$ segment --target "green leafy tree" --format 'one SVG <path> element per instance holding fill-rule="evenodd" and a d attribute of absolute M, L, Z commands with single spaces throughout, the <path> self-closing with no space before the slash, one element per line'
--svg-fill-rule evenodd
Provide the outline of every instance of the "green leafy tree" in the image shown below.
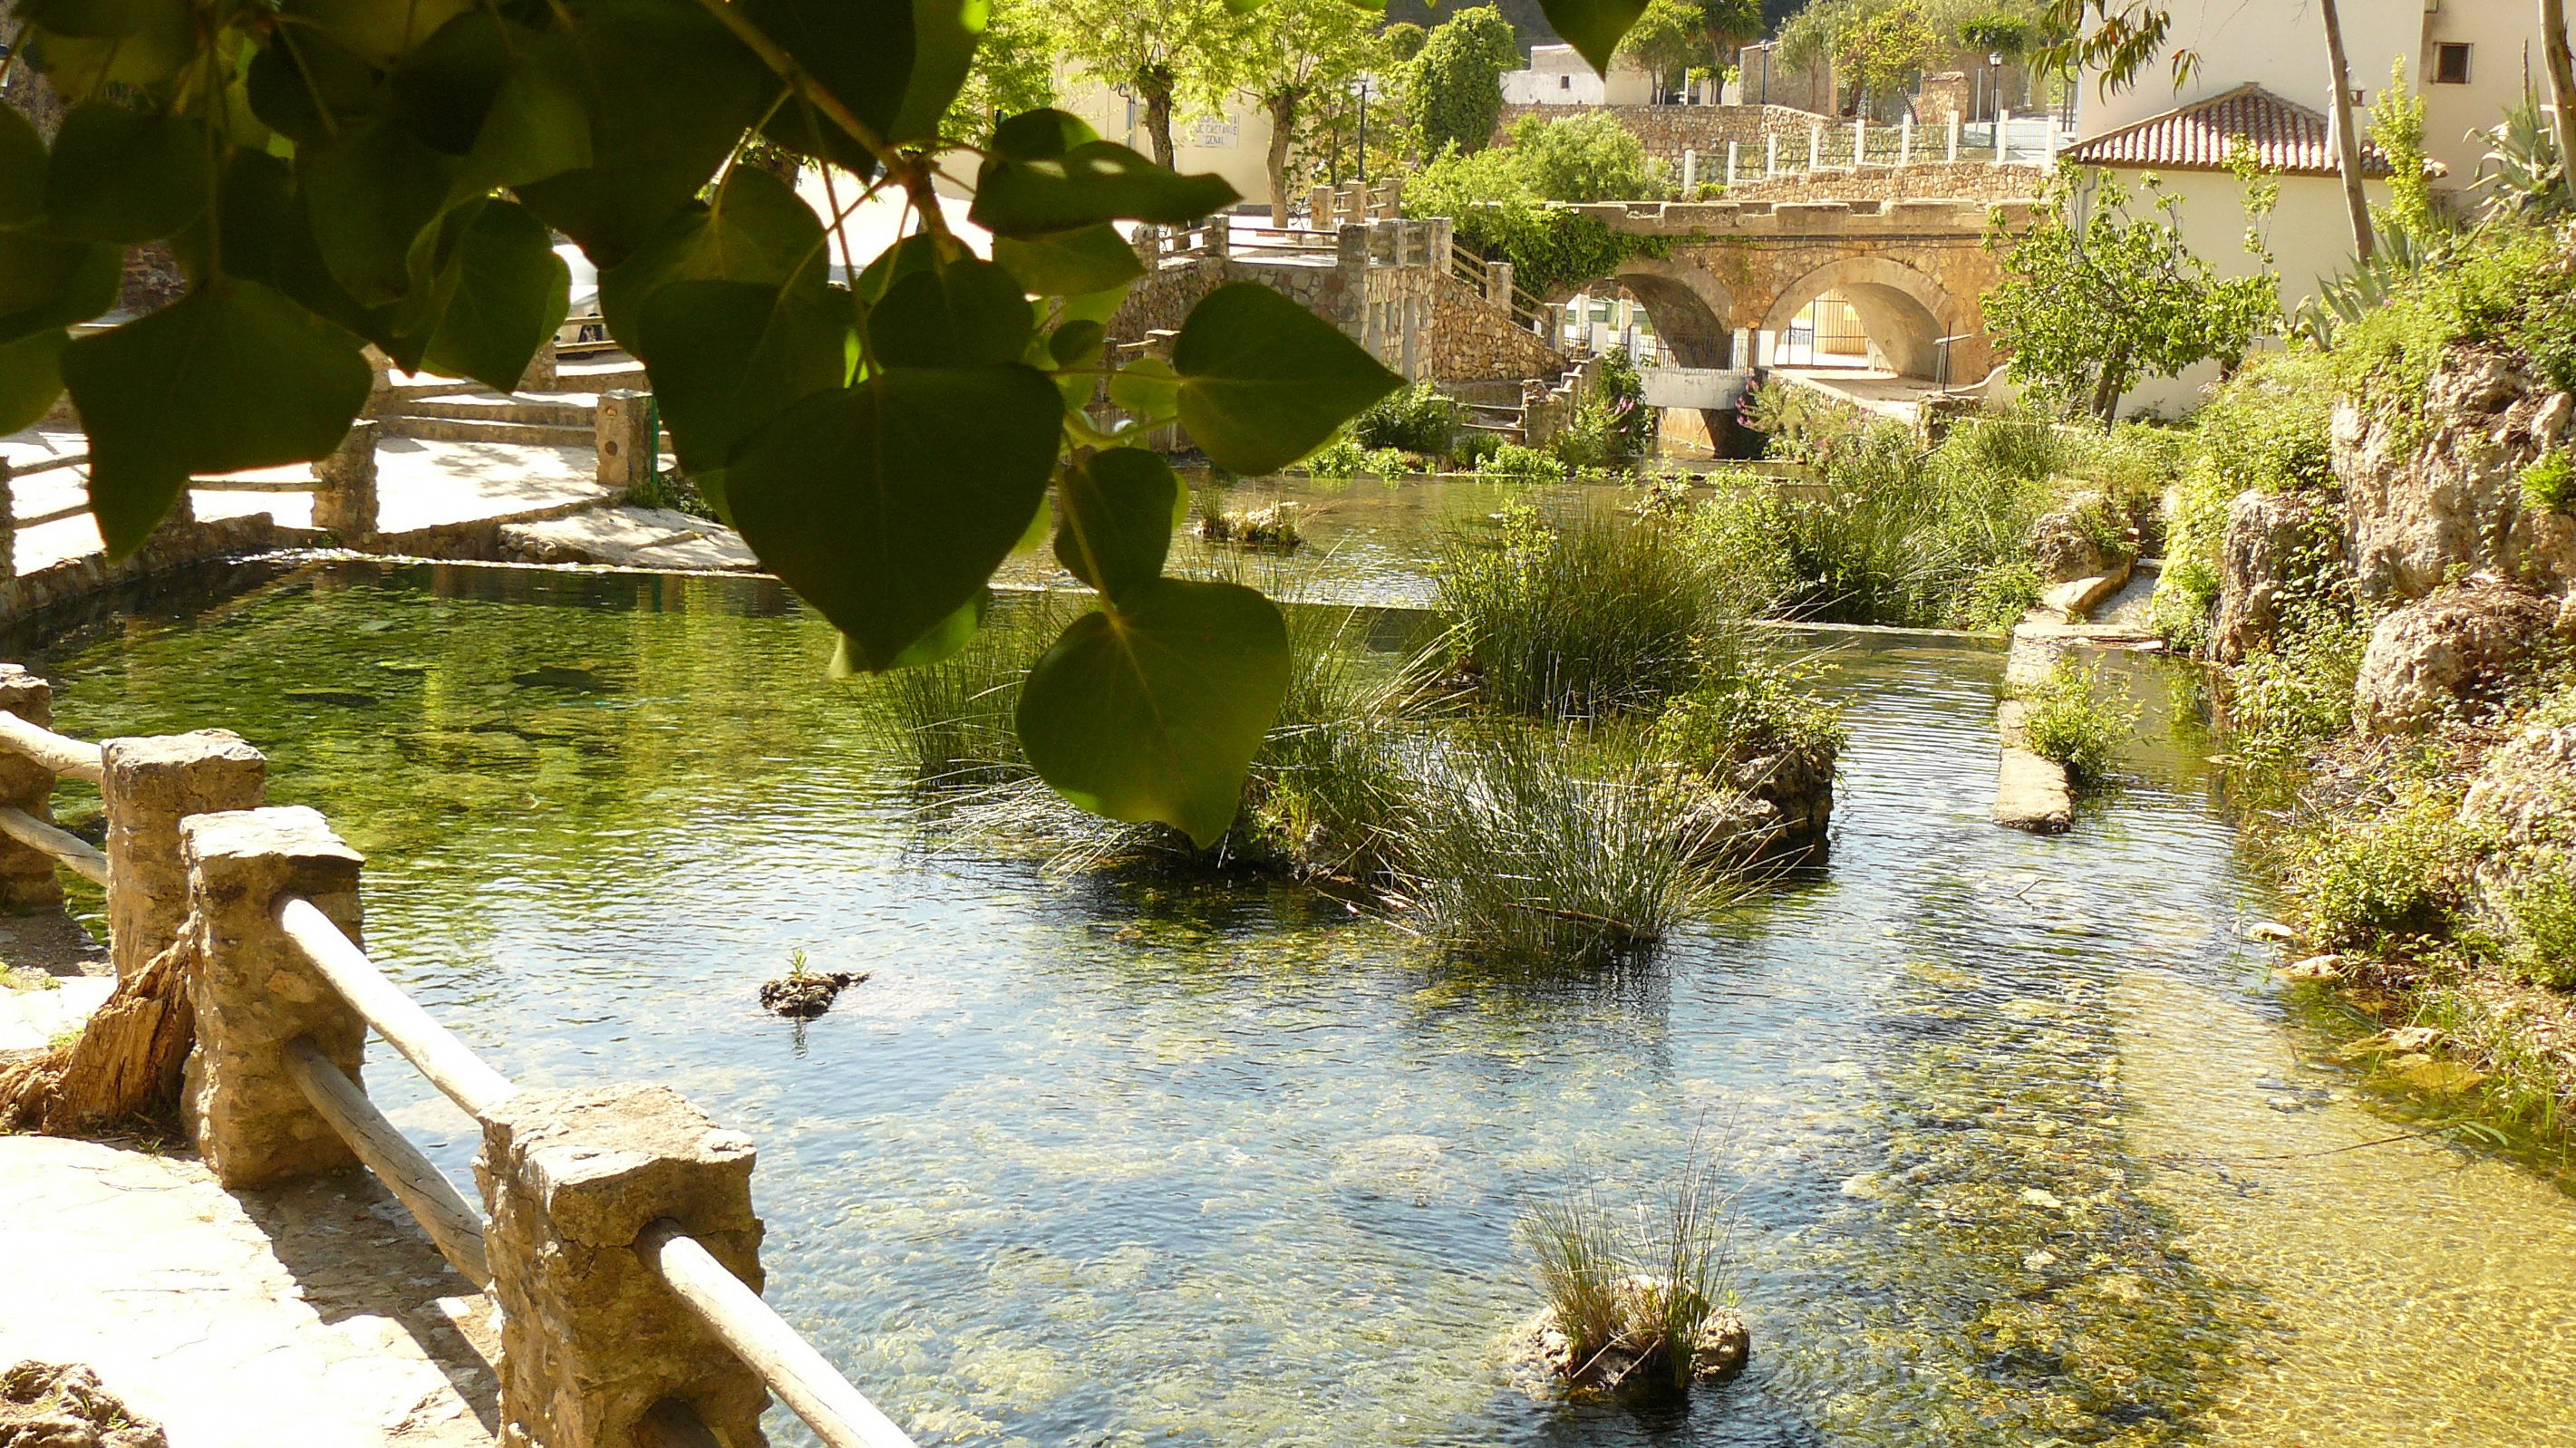
<path fill-rule="evenodd" d="M 2090 70 L 2098 72 L 2098 87 L 2104 95 L 2132 86 L 2147 67 L 2162 55 L 2168 59 L 2173 86 L 2179 91 L 2197 72 L 2201 57 L 2187 47 L 2170 47 L 2172 11 L 2163 0 L 2046 0 L 2041 22 L 2043 43 L 2032 59 L 2036 68 L 2067 71 Z"/>
<path fill-rule="evenodd" d="M 1519 66 L 1521 59 L 1511 26 L 1492 5 L 1463 9 L 1430 32 L 1408 69 L 1405 86 L 1424 154 L 1435 157 L 1450 148 L 1464 155 L 1483 149 L 1491 140 L 1500 111 L 1500 75 Z"/>
<path fill-rule="evenodd" d="M 989 138 L 996 123 L 1022 112 L 1050 107 L 1057 101 L 1056 66 L 1058 40 L 1046 0 L 990 0 L 989 16 L 964 85 L 941 128 L 941 134 L 979 144 Z"/>
<path fill-rule="evenodd" d="M 1237 86 L 1247 22 L 1222 0 L 1046 0 L 1062 52 L 1094 77 L 1126 87 L 1141 105 L 1153 160 L 1166 167 L 1174 163 L 1173 125 L 1177 109 L 1214 104 Z"/>
<path fill-rule="evenodd" d="M 1761 37 L 1768 28 L 1761 0 L 1699 0 L 1704 29 L 1712 45 L 1721 57 L 1731 60 L 1735 50 Z"/>
<path fill-rule="evenodd" d="M 1706 65 L 1714 58 L 1707 17 L 1698 0 L 1653 0 L 1622 42 L 1619 54 L 1652 74 L 1660 90 L 1668 94 L 1678 89 L 1690 68 Z"/>
<path fill-rule="evenodd" d="M 1238 199 L 1219 177 L 1175 174 L 1056 110 L 1011 115 L 978 151 L 941 138 L 984 35 L 985 7 L 960 0 L 580 0 L 477 8 L 457 0 L 314 0 L 191 9 L 175 0 L 49 0 L 11 65 L 35 67 L 67 107 L 54 137 L 0 108 L 0 432 L 25 426 L 68 390 L 89 434 L 91 509 L 112 555 L 138 549 L 195 477 L 316 459 L 333 451 L 370 395 L 369 345 L 399 365 L 511 388 L 564 316 L 569 279 L 552 246 L 566 236 L 598 267 L 607 326 L 644 363 L 682 468 L 771 570 L 840 631 L 839 665 L 874 672 L 940 659 L 975 637 L 991 573 L 1015 547 L 1047 546 L 1098 598 L 1031 666 L 1015 720 L 1027 757 L 1054 788 L 1086 809 L 1216 839 L 1236 812 L 1246 765 L 1285 692 L 1290 666 L 1282 617 L 1257 591 L 1164 575 L 1179 480 L 1141 438 L 1177 422 L 1220 467 L 1259 474 L 1301 457 L 1399 381 L 1334 327 L 1266 286 L 1229 284 L 1191 309 L 1166 360 L 1111 365 L 1102 328 L 1143 268 L 1115 223 L 1196 221 Z M 127 248 L 170 242 L 190 285 L 172 305 L 75 339 L 71 329 L 109 309 Z M 849 274 L 842 216 L 864 194 L 908 196 L 919 227 Z M 827 217 L 744 155 L 762 145 L 818 163 L 836 201 Z M 985 257 L 952 234 L 932 188 L 939 167 L 973 171 L 971 218 L 994 238 Z M 1105 374 L 1120 422 L 1086 410 Z"/>
<path fill-rule="evenodd" d="M 1550 200 L 1633 198 L 1651 190 L 1637 140 L 1605 116 L 1548 120 L 1528 116 L 1515 127 L 1513 144 L 1469 155 L 1445 154 L 1407 180 L 1403 200 L 1407 216 L 1450 216 L 1458 240 L 1482 254 L 1513 263 L 1517 285 L 1538 296 L 1556 296 L 1584 283 L 1612 275 L 1623 262 L 1640 255 L 1661 255 L 1667 241 L 1612 233 L 1602 220 L 1548 204 Z M 1547 186 L 1581 194 L 1550 197 Z M 1623 166 L 1631 179 L 1617 179 Z M 1604 163 L 1602 152 L 1619 158 Z"/>
<path fill-rule="evenodd" d="M 1988 244 L 2002 253 L 2003 280 L 1982 299 L 1988 325 L 2010 354 L 2009 377 L 2106 419 L 2115 414 L 2120 397 L 2143 377 L 2174 375 L 2210 359 L 2232 372 L 2259 338 L 2276 332 L 2281 321 L 2277 281 L 2265 271 L 2227 279 L 2185 245 L 2179 230 L 2179 202 L 2148 179 L 2146 212 L 2134 212 L 2128 189 L 2105 173 L 2095 173 L 2087 210 L 2079 221 L 2074 206 L 2079 170 L 2062 168 L 2028 232 L 2016 238 L 1997 225 Z"/>
<path fill-rule="evenodd" d="M 1593 113 L 1555 118 L 1525 116 L 1512 127 L 1508 150 L 1483 154 L 1502 157 L 1516 173 L 1523 192 L 1537 199 L 1564 202 L 1653 199 L 1666 190 L 1649 165 L 1639 138 L 1607 113 Z"/>
<path fill-rule="evenodd" d="M 1385 60 L 1398 64 L 1411 61 L 1421 52 L 1429 34 L 1423 26 L 1410 22 L 1396 22 L 1386 26 L 1380 34 L 1379 40 Z"/>
<path fill-rule="evenodd" d="M 1289 158 L 1304 113 L 1318 98 L 1341 92 L 1381 53 L 1367 13 L 1344 0 L 1270 0 L 1252 16 L 1239 57 L 1239 85 L 1260 104 L 1272 123 L 1266 163 L 1271 183 L 1273 225 L 1286 225 L 1290 195 Z"/>

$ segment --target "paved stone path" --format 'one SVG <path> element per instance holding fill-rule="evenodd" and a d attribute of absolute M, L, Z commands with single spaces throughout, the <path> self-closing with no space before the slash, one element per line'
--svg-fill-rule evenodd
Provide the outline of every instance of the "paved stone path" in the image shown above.
<path fill-rule="evenodd" d="M 192 1159 L 102 1143 L 27 1136 L 0 1136 L 0 1366 L 26 1358 L 87 1363 L 134 1411 L 161 1421 L 174 1448 L 490 1448 L 495 1422 L 495 1378 L 469 1336 L 484 1336 L 489 1305 L 437 1257 L 404 1212 L 360 1171 L 275 1192 L 227 1193 Z"/>

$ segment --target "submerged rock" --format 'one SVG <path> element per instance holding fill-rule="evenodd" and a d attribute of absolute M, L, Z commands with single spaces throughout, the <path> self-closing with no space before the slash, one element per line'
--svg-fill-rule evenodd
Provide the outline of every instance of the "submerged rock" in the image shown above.
<path fill-rule="evenodd" d="M 762 984 L 758 993 L 761 1005 L 772 1013 L 795 1019 L 813 1019 L 828 1011 L 842 990 L 865 981 L 870 977 L 864 972 L 810 973 L 798 971 Z"/>
<path fill-rule="evenodd" d="M 2373 628 L 2355 683 L 2356 719 L 2365 734 L 2420 732 L 2447 717 L 2475 716 L 2499 701 L 2550 637 L 2560 610 L 2557 602 L 2487 577 L 2445 588 L 2382 617 Z"/>
<path fill-rule="evenodd" d="M 136 1418 L 117 1397 L 105 1391 L 94 1371 L 81 1364 L 53 1364 L 27 1359 L 0 1375 L 0 1448 L 168 1448 L 166 1436 L 159 1424 Z"/>

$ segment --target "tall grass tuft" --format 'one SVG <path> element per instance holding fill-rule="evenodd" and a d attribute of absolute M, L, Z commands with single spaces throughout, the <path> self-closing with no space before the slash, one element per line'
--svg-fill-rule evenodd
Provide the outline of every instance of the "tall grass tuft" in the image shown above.
<path fill-rule="evenodd" d="M 1522 1216 L 1516 1231 L 1558 1331 L 1567 1337 L 1566 1376 L 1590 1386 L 1686 1388 L 1701 1371 L 1732 1367 L 1703 1360 L 1703 1332 L 1733 1297 L 1733 1219 L 1703 1132 L 1699 1129 L 1659 1203 L 1623 1212 L 1605 1206 L 1595 1191 L 1575 1192 L 1532 1208 Z"/>
<path fill-rule="evenodd" d="M 1698 671 L 1697 642 L 1712 610 L 1713 584 L 1699 557 L 1675 530 L 1587 508 L 1553 527 L 1526 504 L 1505 506 L 1500 546 L 1453 532 L 1444 539 L 1438 569 L 1439 603 L 1453 625 L 1452 652 L 1489 704 L 1515 713 L 1586 718 L 1653 707 L 1691 685 Z"/>
<path fill-rule="evenodd" d="M 1704 863 L 1725 824 L 1703 795 L 1678 779 L 1644 749 L 1637 730 L 1590 731 L 1571 725 L 1530 728 L 1504 726 L 1481 732 L 1460 731 L 1420 761 L 1404 835 L 1399 896 L 1420 914 L 1425 935 L 1466 956 L 1502 963 L 1608 964 L 1638 955 L 1695 912 L 1721 901 L 1729 887 Z"/>
<path fill-rule="evenodd" d="M 2024 691 L 2028 707 L 2023 726 L 2031 751 L 2063 766 L 2077 784 L 2098 784 L 2107 778 L 2121 746 L 2135 725 L 2136 707 L 2102 697 L 2097 667 L 2066 657 L 2059 660 L 2044 680 Z"/>
<path fill-rule="evenodd" d="M 977 636 L 960 652 L 937 663 L 893 670 L 870 683 L 863 695 L 867 708 L 886 725 L 907 754 L 915 787 L 930 794 L 985 789 L 1034 778 L 1017 739 L 1013 717 L 1027 669 L 1071 616 L 1072 608 L 1051 593 L 1036 593 L 997 598 Z"/>

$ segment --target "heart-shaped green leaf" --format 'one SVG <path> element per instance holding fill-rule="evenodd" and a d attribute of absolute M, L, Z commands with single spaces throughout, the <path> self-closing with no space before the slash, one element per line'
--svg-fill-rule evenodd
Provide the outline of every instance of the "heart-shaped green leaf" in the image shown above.
<path fill-rule="evenodd" d="M 1599 74 L 1607 75 L 1620 42 L 1647 9 L 1648 0 L 1540 0 L 1540 7 L 1552 28 L 1584 57 Z"/>
<path fill-rule="evenodd" d="M 1088 125 L 1061 111 L 1034 111 L 1015 116 L 997 128 L 993 152 L 980 169 L 971 219 L 999 236 L 1025 237 L 1068 231 L 1118 219 L 1174 223 L 1197 220 L 1234 203 L 1240 196 L 1222 177 L 1209 173 L 1183 175 L 1158 165 L 1126 147 L 1091 137 Z"/>
<path fill-rule="evenodd" d="M 1095 364 L 1105 352 L 1106 332 L 1101 323 L 1085 319 L 1077 319 L 1060 324 L 1047 339 L 1048 355 L 1057 366 L 1069 368 Z M 1092 378 L 1081 378 L 1087 390 Z"/>
<path fill-rule="evenodd" d="M 954 367 L 1013 361 L 1023 354 L 1034 326 L 1034 312 L 1015 275 L 992 263 L 969 257 L 903 273 L 868 312 L 868 333 L 874 357 L 883 365 L 895 367 Z"/>
<path fill-rule="evenodd" d="M 795 60 L 799 68 L 848 108 L 852 115 L 882 138 L 902 107 L 915 56 L 913 0 L 738 0 L 755 24 Z M 791 96 L 772 118 L 763 134 L 776 144 L 867 176 L 873 173 L 877 160 L 863 145 L 800 96 Z"/>
<path fill-rule="evenodd" d="M 853 327 L 846 293 L 745 282 L 692 280 L 664 285 L 646 303 L 642 326 L 653 387 L 683 469 L 693 474 L 725 468 L 735 451 L 769 421 L 808 396 L 842 387 L 848 379 Z"/>
<path fill-rule="evenodd" d="M 63 351 L 60 368 L 89 436 L 92 457 L 91 506 L 112 557 L 125 557 L 145 540 L 191 477 L 316 459 L 332 452 L 367 399 L 373 377 L 354 337 L 319 320 L 266 286 L 240 279 L 201 286 L 179 302 L 112 330 L 73 341 Z"/>
<path fill-rule="evenodd" d="M 251 62 L 245 80 L 245 92 L 255 118 L 304 147 L 328 145 L 338 132 L 354 128 L 380 116 L 393 101 L 383 73 L 340 46 L 325 33 L 306 25 L 281 25 L 272 40 Z"/>
<path fill-rule="evenodd" d="M 538 349 L 550 341 L 568 310 L 569 274 L 565 262 L 553 252 L 549 231 L 517 203 L 493 199 L 479 204 L 452 260 L 445 304 L 424 353 L 424 364 L 434 373 L 468 376 L 504 393 L 515 389 Z"/>
<path fill-rule="evenodd" d="M 92 319 L 115 305 L 122 282 L 122 250 L 109 244 L 57 241 L 31 230 L 0 230 L 0 343 Z"/>
<path fill-rule="evenodd" d="M 992 246 L 993 260 L 1011 271 L 1029 293 L 1048 296 L 1068 296 L 1095 292 L 1125 283 L 1143 274 L 1143 263 L 1114 226 L 1104 223 L 1071 231 L 1026 237 L 995 236 Z"/>
<path fill-rule="evenodd" d="M 565 0 L 549 9 L 572 16 L 572 26 L 558 35 L 565 51 L 554 72 L 575 87 L 588 114 L 592 164 L 517 187 L 517 197 L 549 225 L 575 239 L 603 269 L 621 263 L 702 188 L 777 94 L 780 82 L 724 25 L 694 0 Z"/>
<path fill-rule="evenodd" d="M 1117 599 L 1160 576 L 1166 557 L 1181 485 L 1167 463 L 1158 454 L 1135 448 L 1113 448 L 1095 453 L 1086 463 L 1061 470 L 1057 483 L 1060 517 L 1054 545 L 1058 562 L 1081 581 Z"/>
<path fill-rule="evenodd" d="M 1238 811 L 1246 772 L 1286 693 L 1291 671 L 1286 627 L 1277 609 L 1256 591 L 1236 585 L 1160 579 L 1131 588 L 1112 608 L 1078 617 L 1029 672 L 1017 710 L 1017 727 L 1027 757 L 1047 783 L 1074 804 L 1115 820 L 1170 823 L 1205 849 L 1220 839 Z"/>
<path fill-rule="evenodd" d="M 0 228 L 30 225 L 44 216 L 48 154 L 44 141 L 31 122 L 13 106 L 0 103 Z"/>
<path fill-rule="evenodd" d="M 991 0 L 914 0 L 914 58 L 902 105 L 886 131 L 888 139 L 900 142 L 930 140 L 967 79 L 976 49 L 990 18 Z"/>
<path fill-rule="evenodd" d="M 361 306 L 385 305 L 399 300 L 412 288 L 414 243 L 441 217 L 460 162 L 420 141 L 400 119 L 389 115 L 342 133 L 329 145 L 299 152 L 298 165 L 312 236 L 333 280 Z"/>
<path fill-rule="evenodd" d="M 879 373 L 853 387 L 807 398 L 760 429 L 725 470 L 728 502 L 737 527 L 761 561 L 853 640 L 862 664 L 880 671 L 976 594 L 1019 537 L 1046 490 L 1059 447 L 1063 403 L 1044 374 L 1016 364 L 970 368 L 898 368 Z"/>
<path fill-rule="evenodd" d="M 69 337 L 59 328 L 30 335 L 0 346 L 0 434 L 10 433 L 33 425 L 49 411 L 64 389 L 58 367 L 60 355 Z"/>
<path fill-rule="evenodd" d="M 1221 466 L 1241 474 L 1267 473 L 1308 454 L 1369 404 L 1402 386 L 1402 380 L 1335 328 L 1280 292 L 1256 283 L 1235 283 L 1217 288 L 1194 306 L 1173 345 L 1172 366 L 1181 378 L 1178 412 L 1193 441 Z"/>
<path fill-rule="evenodd" d="M 708 206 L 691 203 L 670 217 L 640 249 L 600 276 L 600 305 L 609 331 L 640 358 L 650 361 L 650 343 L 641 335 L 644 302 L 659 287 L 685 280 L 733 281 L 782 286 L 804 274 L 807 285 L 819 295 L 824 273 L 815 263 L 822 258 L 825 234 L 821 221 L 784 181 L 758 167 L 738 165 L 729 171 Z"/>
<path fill-rule="evenodd" d="M 132 244 L 175 234 L 205 210 L 210 196 L 210 140 L 203 125 L 188 118 L 134 110 L 102 100 L 75 106 L 62 121 L 48 167 L 46 205 L 49 231 L 62 238 Z"/>
<path fill-rule="evenodd" d="M 1108 389 L 1111 402 L 1138 420 L 1172 417 L 1177 411 L 1180 379 L 1168 361 L 1155 357 L 1139 357 L 1110 376 Z"/>
<path fill-rule="evenodd" d="M 199 60 L 193 8 L 184 0 L 146 0 L 132 11 L 140 28 L 116 37 L 83 37 L 59 28 L 44 29 L 27 37 L 27 53 L 58 95 L 73 103 L 126 98 L 156 89 Z"/>

